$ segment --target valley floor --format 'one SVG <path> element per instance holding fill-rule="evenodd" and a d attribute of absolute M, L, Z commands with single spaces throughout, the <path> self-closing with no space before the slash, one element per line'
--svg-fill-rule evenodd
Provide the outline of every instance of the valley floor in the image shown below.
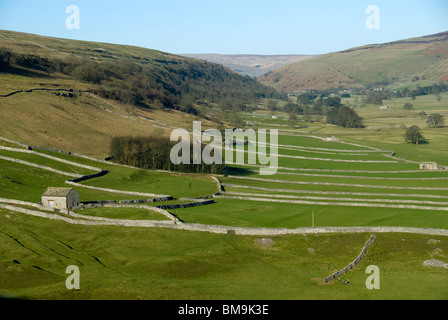
<path fill-rule="evenodd" d="M 367 147 L 324 142 L 314 137 L 301 136 L 298 144 L 289 144 L 294 136 L 280 136 L 281 153 L 298 158 L 280 157 L 280 169 L 276 176 L 260 178 L 257 173 L 258 166 L 243 166 L 245 174 L 211 177 L 200 175 L 185 175 L 141 170 L 86 158 L 35 149 L 29 153 L 25 147 L 3 140 L 0 152 L 2 165 L 1 212 L 0 295 L 36 299 L 342 299 L 446 299 L 448 292 L 444 262 L 448 260 L 448 228 L 446 216 L 448 193 L 445 182 L 448 171 L 420 172 L 416 163 L 383 157 L 384 151 Z M 114 199 L 117 204 L 103 205 L 96 209 L 84 209 L 66 214 L 46 211 L 38 204 L 42 191 L 48 186 L 65 186 L 68 179 L 94 173 L 99 169 L 111 171 L 107 175 L 74 185 L 85 201 Z M 355 258 L 371 233 L 377 236 L 366 256 L 357 267 L 342 277 L 322 286 L 323 278 L 344 267 Z M 65 288 L 65 268 L 69 265 L 78 265 L 82 273 L 82 290 L 70 291 Z M 370 265 L 378 265 L 382 274 L 381 290 L 367 290 L 365 268 Z M 140 200 L 143 195 L 147 197 L 175 196 L 175 200 L 123 206 L 117 203 L 121 200 Z M 213 195 L 214 203 L 184 208 L 179 205 L 204 201 L 195 198 Z M 408 289 L 423 277 L 427 279 L 417 292 Z M 425 261 L 440 260 L 442 268 L 426 266 Z M 356 165 L 331 160 L 344 160 L 347 152 Z M 167 204 L 172 209 L 161 209 Z M 271 284 L 266 291 L 265 283 Z"/>

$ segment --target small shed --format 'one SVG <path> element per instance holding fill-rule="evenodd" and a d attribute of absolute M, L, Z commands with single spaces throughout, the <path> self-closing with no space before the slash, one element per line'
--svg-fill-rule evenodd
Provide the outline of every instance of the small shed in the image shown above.
<path fill-rule="evenodd" d="M 80 197 L 78 193 L 74 189 L 70 188 L 54 188 L 50 187 L 42 194 L 42 205 L 46 207 L 51 208 L 62 210 L 67 209 L 73 209 L 78 207 L 80 203 Z"/>
<path fill-rule="evenodd" d="M 333 136 L 329 136 L 323 141 L 330 142 L 339 142 L 341 141 L 337 138 Z"/>
<path fill-rule="evenodd" d="M 440 168 L 437 163 L 433 162 L 428 162 L 424 163 L 421 163 L 420 166 L 420 170 L 439 170 Z"/>

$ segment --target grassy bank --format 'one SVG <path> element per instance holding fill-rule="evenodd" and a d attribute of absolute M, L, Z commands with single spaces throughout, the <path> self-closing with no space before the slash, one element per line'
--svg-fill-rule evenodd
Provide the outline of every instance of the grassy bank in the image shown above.
<path fill-rule="evenodd" d="M 326 286 L 320 284 L 322 278 L 345 266 L 355 258 L 370 235 L 366 234 L 291 236 L 273 237 L 273 246 L 264 246 L 257 243 L 258 237 L 222 235 L 169 230 L 109 227 L 89 227 L 77 226 L 9 213 L 2 210 L 0 216 L 0 236 L 2 244 L 0 251 L 0 295 L 37 299 L 448 299 L 447 269 L 423 267 L 423 261 L 432 258 L 447 259 L 448 241 L 443 237 L 396 234 L 378 234 L 365 259 L 354 270 L 342 277 L 351 284 L 345 285 L 338 280 Z M 81 280 L 81 290 L 71 292 L 65 288 L 65 268 L 70 265 L 76 265 L 80 268 Z M 381 290 L 367 290 L 365 268 L 372 264 L 380 268 Z"/>

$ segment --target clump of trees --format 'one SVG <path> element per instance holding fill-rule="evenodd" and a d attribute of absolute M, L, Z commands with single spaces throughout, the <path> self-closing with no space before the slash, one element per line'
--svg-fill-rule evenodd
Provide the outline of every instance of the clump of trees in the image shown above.
<path fill-rule="evenodd" d="M 409 103 L 406 103 L 403 107 L 404 110 L 408 110 L 409 111 L 413 110 L 413 104 Z"/>
<path fill-rule="evenodd" d="M 134 137 L 126 136 L 124 137 L 114 137 L 111 142 L 110 151 L 110 160 L 123 164 L 144 169 L 159 170 L 163 170 L 187 173 L 208 173 L 215 174 L 224 173 L 226 168 L 223 164 L 215 164 L 209 165 L 203 164 L 184 164 L 174 165 L 171 161 L 170 156 L 171 150 L 175 143 L 171 142 L 169 137 L 161 136 L 156 136 Z M 193 149 L 190 153 L 193 154 Z"/>
<path fill-rule="evenodd" d="M 426 119 L 428 115 L 427 114 L 426 112 L 422 111 L 419 113 L 419 117 L 422 119 Z"/>
<path fill-rule="evenodd" d="M 362 118 L 358 115 L 356 111 L 349 107 L 343 105 L 331 108 L 327 115 L 327 123 L 333 124 L 344 127 L 349 128 L 364 128 L 363 121 L 362 123 Z"/>
<path fill-rule="evenodd" d="M 317 122 L 326 115 L 326 122 L 340 126 L 350 128 L 364 128 L 362 119 L 354 109 L 348 106 L 341 104 L 342 100 L 336 96 L 325 97 L 312 93 L 306 93 L 298 96 L 297 99 L 298 103 L 288 102 L 282 108 L 282 110 L 289 115 L 289 125 L 294 128 L 296 125 L 298 120 L 297 115 L 303 115 L 303 120 L 309 122 L 318 119 Z"/>
<path fill-rule="evenodd" d="M 398 97 L 410 97 L 414 99 L 415 99 L 416 96 L 428 95 L 429 94 L 434 94 L 439 102 L 440 102 L 441 98 L 439 93 L 448 91 L 448 83 L 441 81 L 428 86 L 423 86 L 418 85 L 413 89 L 405 88 L 401 90 L 395 92 L 395 96 Z"/>
<path fill-rule="evenodd" d="M 328 97 L 323 101 L 323 105 L 327 107 L 327 123 L 334 124 L 342 127 L 351 128 L 364 128 L 363 124 L 362 119 L 355 110 L 350 107 L 341 104 L 341 99 L 338 97 Z"/>
<path fill-rule="evenodd" d="M 381 92 L 368 91 L 366 95 L 365 103 L 370 104 L 382 105 L 383 104 L 384 94 Z"/>
<path fill-rule="evenodd" d="M 428 143 L 427 142 L 422 133 L 421 128 L 415 125 L 413 125 L 406 130 L 405 135 L 405 141 L 409 143 L 416 144 Z"/>
<path fill-rule="evenodd" d="M 432 114 L 427 117 L 427 124 L 429 127 L 436 128 L 440 128 L 444 126 L 445 122 L 444 116 L 440 114 Z"/>

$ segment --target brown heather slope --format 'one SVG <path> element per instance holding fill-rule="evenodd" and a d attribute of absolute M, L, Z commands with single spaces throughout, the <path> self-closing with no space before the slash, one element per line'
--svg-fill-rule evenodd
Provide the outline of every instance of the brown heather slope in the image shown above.
<path fill-rule="evenodd" d="M 346 88 L 374 86 L 378 84 L 402 87 L 418 83 L 418 81 L 433 82 L 446 80 L 448 76 L 448 31 L 438 34 L 381 44 L 370 45 L 354 48 L 339 52 L 330 53 L 282 67 L 265 76 L 258 79 L 262 83 L 273 87 L 279 91 L 303 91 L 313 89 L 325 89 L 342 87 Z"/>
<path fill-rule="evenodd" d="M 197 117 L 174 110 L 150 110 L 99 97 L 91 93 L 78 91 L 82 84 L 67 80 L 63 82 L 39 79 L 39 83 L 30 81 L 27 77 L 14 76 L 15 79 L 7 80 L 3 74 L 0 78 L 1 95 L 9 91 L 5 89 L 13 83 L 20 87 L 45 88 L 74 88 L 74 97 L 58 96 L 59 91 L 36 91 L 19 93 L 6 97 L 0 97 L 0 136 L 5 137 L 26 144 L 42 146 L 83 154 L 101 159 L 109 155 L 111 137 L 127 135 L 136 136 L 153 134 L 162 135 L 169 135 L 174 127 L 184 127 L 191 130 L 192 121 Z M 213 122 L 201 119 L 203 126 L 216 127 Z"/>

